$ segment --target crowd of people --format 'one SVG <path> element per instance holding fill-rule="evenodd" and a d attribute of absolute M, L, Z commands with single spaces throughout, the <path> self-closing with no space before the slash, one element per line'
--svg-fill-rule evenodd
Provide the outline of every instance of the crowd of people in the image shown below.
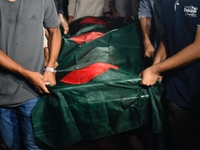
<path fill-rule="evenodd" d="M 158 136 L 157 144 L 162 146 L 158 146 L 158 150 L 200 150 L 200 96 L 199 92 L 200 60 L 200 0 L 93 0 L 35 0 L 31 1 L 17 0 L 0 0 L 0 32 L 0 137 L 4 147 L 9 150 L 22 150 L 20 149 L 34 150 L 41 149 L 35 144 L 33 134 L 31 120 L 31 112 L 37 104 L 40 99 L 41 94 L 50 93 L 45 85 L 56 85 L 55 75 L 56 61 L 59 54 L 61 43 L 61 34 L 67 34 L 69 30 L 69 26 L 74 20 L 88 16 L 93 16 L 97 17 L 104 16 L 113 19 L 119 17 L 123 17 L 125 22 L 128 19 L 136 19 L 140 21 L 143 36 L 144 52 L 144 57 L 152 60 L 152 62 L 140 75 L 142 85 L 147 86 L 154 85 L 157 81 L 161 81 L 164 86 L 162 97 L 163 107 L 165 111 L 165 117 L 163 131 L 162 136 Z M 165 137 L 165 130 L 169 131 Z"/>

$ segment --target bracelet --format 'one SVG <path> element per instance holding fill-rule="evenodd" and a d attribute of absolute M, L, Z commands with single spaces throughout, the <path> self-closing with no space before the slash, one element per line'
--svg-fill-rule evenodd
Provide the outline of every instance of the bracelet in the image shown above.
<path fill-rule="evenodd" d="M 54 68 L 49 67 L 45 67 L 44 70 L 44 71 L 48 71 L 54 73 L 56 73 L 56 69 Z"/>

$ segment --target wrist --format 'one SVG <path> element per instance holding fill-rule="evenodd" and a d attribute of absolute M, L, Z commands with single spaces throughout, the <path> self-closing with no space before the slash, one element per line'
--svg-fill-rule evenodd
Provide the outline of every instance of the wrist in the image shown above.
<path fill-rule="evenodd" d="M 56 73 L 56 69 L 51 67 L 46 67 L 45 66 L 44 71 L 48 71 L 54 73 L 55 74 Z"/>
<path fill-rule="evenodd" d="M 158 75 L 163 71 L 161 71 L 159 66 L 158 63 L 157 64 L 153 64 L 151 67 L 153 73 Z"/>

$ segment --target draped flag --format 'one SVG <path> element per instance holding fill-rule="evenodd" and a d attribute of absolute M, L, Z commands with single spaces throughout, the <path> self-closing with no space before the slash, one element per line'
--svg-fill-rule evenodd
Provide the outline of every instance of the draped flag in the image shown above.
<path fill-rule="evenodd" d="M 150 87 L 144 87 L 139 84 L 141 79 L 137 76 L 145 67 L 145 62 L 143 56 L 143 47 L 141 33 L 139 25 L 137 21 L 124 26 L 115 25 L 112 20 L 98 17 L 87 17 L 74 21 L 71 25 L 69 35 L 62 35 L 62 47 L 57 61 L 58 63 L 56 78 L 57 82 L 56 86 L 47 86 L 51 93 L 50 95 L 44 95 L 34 110 L 32 116 L 35 141 L 40 146 L 47 149 L 63 149 L 83 139 L 95 139 L 130 130 L 140 127 L 147 123 L 151 123 L 151 128 L 153 132 L 161 132 L 162 121 L 163 117 L 162 114 L 163 110 L 160 102 L 161 86 L 159 82 Z"/>

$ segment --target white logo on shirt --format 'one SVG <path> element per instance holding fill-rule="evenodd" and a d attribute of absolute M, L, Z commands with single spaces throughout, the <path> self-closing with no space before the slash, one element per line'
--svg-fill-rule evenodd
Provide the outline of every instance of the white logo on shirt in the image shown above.
<path fill-rule="evenodd" d="M 184 8 L 185 16 L 193 17 L 197 17 L 197 14 L 198 8 L 193 6 L 185 6 Z"/>

